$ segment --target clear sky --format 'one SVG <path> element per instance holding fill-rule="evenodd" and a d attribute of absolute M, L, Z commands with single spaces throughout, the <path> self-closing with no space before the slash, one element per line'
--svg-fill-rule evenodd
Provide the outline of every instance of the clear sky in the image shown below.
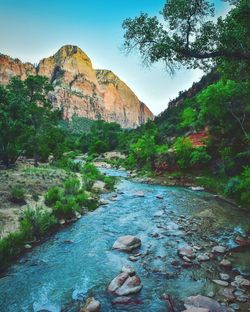
<path fill-rule="evenodd" d="M 166 108 L 169 101 L 177 96 L 179 91 L 186 89 L 191 86 L 194 81 L 198 81 L 202 74 L 200 70 L 182 70 L 172 77 L 159 65 L 148 68 L 143 67 L 139 55 L 125 56 L 121 50 L 123 33 L 121 26 L 124 18 L 137 16 L 142 12 L 146 12 L 152 15 L 157 15 L 164 5 L 165 0 L 0 0 L 0 52 L 32 63 L 38 63 L 40 59 L 54 54 L 62 45 L 69 44 L 77 45 L 91 58 L 94 68 L 110 69 L 126 82 L 142 101 L 147 104 L 154 114 L 158 114 Z M 224 15 L 228 8 L 224 1 L 216 0 L 216 15 Z"/>

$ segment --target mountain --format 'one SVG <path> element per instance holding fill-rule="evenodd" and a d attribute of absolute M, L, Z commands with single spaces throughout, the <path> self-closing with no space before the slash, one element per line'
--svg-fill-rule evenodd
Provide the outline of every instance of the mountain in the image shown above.
<path fill-rule="evenodd" d="M 54 55 L 47 58 L 42 59 L 36 67 L 29 63 L 23 63 L 19 60 L 0 54 L 0 83 L 7 84 L 12 76 L 18 76 L 24 80 L 28 75 L 37 74 L 47 76 L 54 87 L 54 91 L 50 92 L 49 96 L 54 106 L 62 109 L 64 119 L 69 120 L 74 115 L 91 119 L 102 119 L 109 122 L 113 121 L 118 123 L 124 128 L 134 128 L 144 123 L 149 119 L 155 118 L 152 113 L 146 105 L 139 100 L 132 90 L 111 71 L 107 70 L 94 70 L 90 59 L 79 47 L 70 45 L 65 45 L 58 50 Z"/>

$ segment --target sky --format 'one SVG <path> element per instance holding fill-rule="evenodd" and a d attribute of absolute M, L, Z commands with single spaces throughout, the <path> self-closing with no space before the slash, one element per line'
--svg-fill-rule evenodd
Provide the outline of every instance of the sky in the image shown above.
<path fill-rule="evenodd" d="M 138 16 L 142 11 L 152 15 L 158 15 L 166 0 L 0 0 L 0 52 L 23 61 L 37 64 L 41 59 L 52 55 L 63 45 L 70 44 L 79 46 L 90 58 L 95 69 L 110 69 L 121 78 L 152 111 L 156 115 L 167 108 L 169 100 L 175 98 L 180 91 L 188 89 L 194 82 L 199 80 L 203 74 L 200 70 L 180 70 L 171 78 L 160 63 L 148 68 L 144 67 L 139 55 L 135 53 L 127 56 L 122 52 L 123 34 L 122 23 L 125 18 Z M 216 0 L 216 15 L 225 15 L 228 10 L 228 6 L 224 1 Z"/>

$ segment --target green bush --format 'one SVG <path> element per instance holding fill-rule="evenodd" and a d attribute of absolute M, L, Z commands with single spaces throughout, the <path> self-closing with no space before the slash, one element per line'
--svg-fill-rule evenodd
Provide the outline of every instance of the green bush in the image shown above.
<path fill-rule="evenodd" d="M 28 208 L 25 210 L 23 212 L 20 219 L 20 229 L 21 231 L 27 239 L 32 239 L 34 238 L 39 239 L 46 236 L 46 235 L 50 234 L 55 227 L 57 223 L 55 216 L 54 217 L 52 213 L 47 210 L 45 210 L 41 207 L 37 207 L 34 209 Z"/>
<path fill-rule="evenodd" d="M 79 179 L 75 178 L 71 178 L 67 179 L 64 183 L 64 189 L 65 195 L 76 195 L 78 193 L 80 186 L 80 184 Z"/>
<path fill-rule="evenodd" d="M 0 271 L 4 270 L 9 264 L 9 261 L 15 258 L 21 251 L 22 250 L 25 238 L 23 233 L 20 231 L 17 232 L 8 234 L 9 235 L 5 237 L 0 240 Z"/>
<path fill-rule="evenodd" d="M 74 197 L 64 197 L 62 200 L 57 202 L 52 208 L 53 213 L 56 217 L 57 218 L 66 218 L 66 219 L 74 217 L 76 211 L 80 212 L 80 207 L 77 201 Z"/>
<path fill-rule="evenodd" d="M 202 165 L 206 164 L 211 160 L 211 156 L 209 155 L 204 147 L 196 147 L 192 153 L 191 152 L 190 159 L 190 165 Z"/>
<path fill-rule="evenodd" d="M 11 190 L 11 201 L 18 204 L 25 204 L 25 192 L 23 188 L 21 186 L 18 185 L 14 186 Z"/>
<path fill-rule="evenodd" d="M 115 182 L 115 178 L 106 176 L 104 176 L 103 181 L 105 184 L 106 189 L 111 190 L 115 189 L 114 188 Z"/>
<path fill-rule="evenodd" d="M 59 188 L 55 186 L 56 187 L 53 187 L 49 190 L 48 191 L 45 196 L 45 204 L 50 207 L 52 207 L 58 200 L 59 202 L 62 196 L 62 190 Z"/>
<path fill-rule="evenodd" d="M 243 172 L 240 177 L 241 177 L 241 181 L 239 187 L 240 196 L 240 200 L 241 204 L 250 209 L 250 167 L 246 167 Z"/>

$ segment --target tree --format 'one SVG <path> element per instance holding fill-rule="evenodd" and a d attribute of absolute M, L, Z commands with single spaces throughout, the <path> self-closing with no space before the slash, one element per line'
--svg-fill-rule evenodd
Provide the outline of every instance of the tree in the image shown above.
<path fill-rule="evenodd" d="M 48 99 L 48 92 L 52 90 L 53 88 L 46 77 L 37 75 L 35 76 L 29 76 L 24 82 L 26 93 L 27 107 L 26 105 L 27 121 L 30 127 L 29 129 L 30 131 L 29 139 L 27 143 L 27 147 L 28 151 L 32 153 L 35 161 L 35 166 L 37 165 L 39 158 L 44 151 L 41 149 L 47 146 L 47 151 L 46 156 L 48 155 L 49 151 L 47 144 L 43 144 L 48 137 L 48 133 L 53 134 L 53 128 L 57 128 L 58 123 L 60 115 L 58 110 L 53 109 L 52 103 Z"/>
<path fill-rule="evenodd" d="M 168 0 L 161 13 L 163 18 L 164 23 L 160 22 L 156 16 L 150 17 L 144 13 L 134 19 L 128 18 L 123 23 L 123 27 L 125 31 L 124 38 L 124 48 L 128 53 L 135 49 L 139 50 L 145 62 L 149 64 L 160 61 L 164 62 L 168 70 L 172 72 L 182 65 L 188 68 L 210 68 L 219 60 L 241 61 L 245 63 L 249 64 L 250 60 L 250 24 L 249 22 L 250 8 L 248 0 L 239 0 L 224 20 L 220 17 L 217 22 L 213 22 L 214 8 L 210 1 L 204 0 Z"/>
<path fill-rule="evenodd" d="M 7 88 L 4 88 L 1 84 L 0 87 L 0 151 L 0 159 L 3 163 L 7 167 L 15 162 L 19 155 L 23 152 L 24 148 L 24 143 L 27 139 L 28 126 L 26 122 L 25 109 L 25 99 L 24 84 L 21 80 L 17 78 L 13 78 Z"/>
<path fill-rule="evenodd" d="M 58 123 L 60 115 L 58 110 L 53 109 L 51 103 L 48 99 L 48 92 L 53 89 L 46 77 L 38 76 L 29 76 L 25 81 L 21 81 L 19 77 L 14 77 L 6 87 L 0 86 L 0 126 L 1 130 L 0 137 L 0 159 L 7 167 L 11 164 L 14 164 L 19 155 L 24 154 L 34 157 L 36 166 L 39 158 L 43 158 L 45 160 L 52 151 L 57 149 L 59 143 L 63 143 L 64 137 L 58 127 Z"/>
<path fill-rule="evenodd" d="M 204 123 L 210 126 L 211 131 L 215 133 L 215 136 L 232 138 L 232 132 L 234 137 L 238 137 L 238 141 L 242 136 L 245 141 L 249 143 L 249 136 L 250 126 L 249 128 L 250 112 L 249 98 L 250 94 L 250 82 L 237 82 L 230 80 L 225 81 L 221 80 L 216 83 L 209 86 L 205 89 L 197 96 L 197 100 L 200 105 L 200 119 L 202 119 Z"/>

